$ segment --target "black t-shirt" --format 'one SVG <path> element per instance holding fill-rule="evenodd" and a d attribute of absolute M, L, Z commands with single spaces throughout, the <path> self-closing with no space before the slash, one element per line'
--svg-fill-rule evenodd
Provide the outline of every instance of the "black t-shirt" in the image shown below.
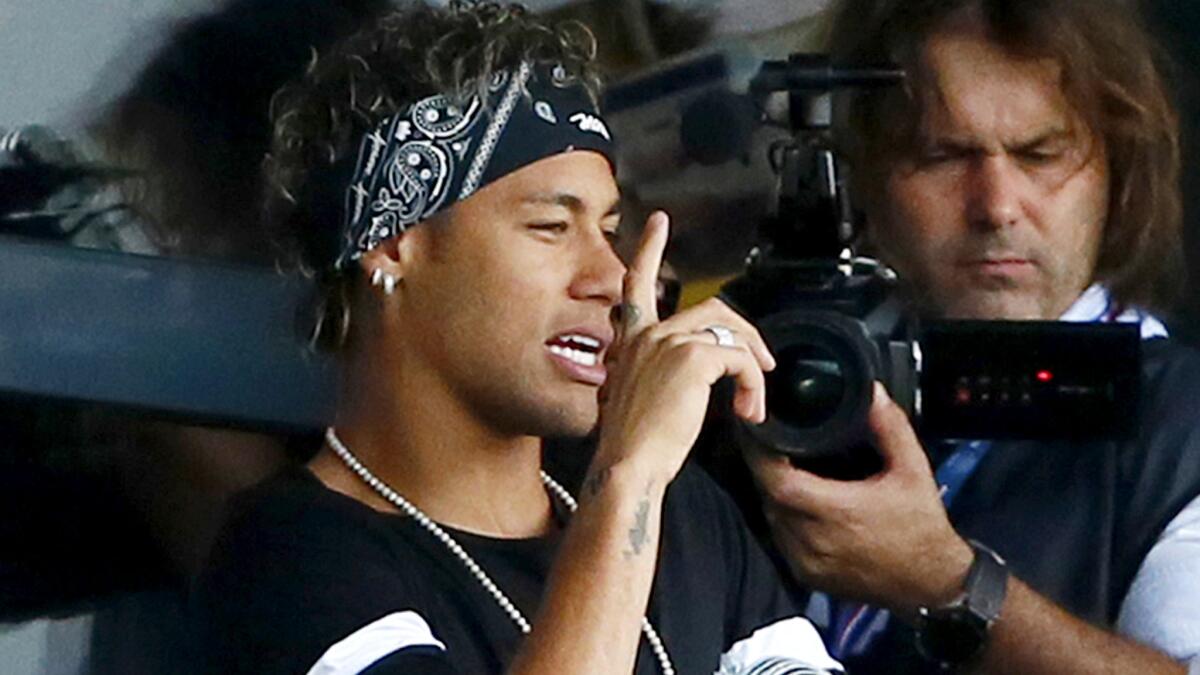
<path fill-rule="evenodd" d="M 212 673 L 500 673 L 516 651 L 522 635 L 514 622 L 442 542 L 405 515 L 381 513 L 328 489 L 304 469 L 293 469 L 239 497 L 195 597 L 199 629 Z M 810 625 L 799 614 L 768 560 L 748 534 L 732 502 L 701 472 L 687 467 L 669 488 L 664 504 L 661 549 L 648 615 L 663 641 L 678 674 L 711 675 L 725 662 L 726 672 L 746 672 L 748 665 L 778 658 L 793 664 L 789 673 L 823 672 L 831 665 Z M 540 539 L 502 540 L 448 530 L 532 622 L 562 532 Z M 644 636 L 639 647 L 636 674 L 658 673 L 658 662 Z M 558 475 L 570 487 L 578 480 Z"/>

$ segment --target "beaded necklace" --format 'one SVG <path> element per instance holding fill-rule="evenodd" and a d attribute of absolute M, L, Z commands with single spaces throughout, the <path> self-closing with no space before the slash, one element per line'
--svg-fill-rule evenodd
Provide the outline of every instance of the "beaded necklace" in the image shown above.
<path fill-rule="evenodd" d="M 412 519 L 444 545 L 492 597 L 523 634 L 528 634 L 533 628 L 517 607 L 464 548 L 445 530 L 418 508 L 376 476 L 355 456 L 336 434 L 332 426 L 325 431 L 326 442 L 343 463 L 368 486 Z M 673 665 L 661 638 L 647 617 L 642 616 L 641 628 L 659 663 L 662 675 L 675 675 Z M 562 502 L 572 513 L 578 509 L 578 503 L 568 491 L 544 471 L 540 471 L 541 480 L 548 490 Z"/>

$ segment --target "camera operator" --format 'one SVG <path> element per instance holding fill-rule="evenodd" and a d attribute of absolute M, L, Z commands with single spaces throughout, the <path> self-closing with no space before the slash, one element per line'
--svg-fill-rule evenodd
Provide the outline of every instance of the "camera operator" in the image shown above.
<path fill-rule="evenodd" d="M 827 644 L 852 672 L 930 672 L 965 665 L 983 672 L 1184 672 L 1179 663 L 1200 664 L 1200 417 L 1200 358 L 1165 338 L 1165 328 L 1148 313 L 1168 310 L 1181 273 L 1178 125 L 1150 39 L 1131 10 L 1117 0 L 846 0 L 834 12 L 829 48 L 837 62 L 896 62 L 909 73 L 904 87 L 854 94 L 839 127 L 866 211 L 868 235 L 881 258 L 899 272 L 913 308 L 930 318 L 1139 322 L 1144 340 L 1140 428 L 1132 441 L 1085 443 L 965 443 L 925 453 L 904 413 L 877 387 L 869 422 L 885 469 L 863 482 L 834 481 L 792 468 L 785 457 L 750 452 L 751 466 L 768 497 L 767 516 L 777 543 L 800 579 L 835 598 L 810 604 L 810 615 L 828 624 Z"/>

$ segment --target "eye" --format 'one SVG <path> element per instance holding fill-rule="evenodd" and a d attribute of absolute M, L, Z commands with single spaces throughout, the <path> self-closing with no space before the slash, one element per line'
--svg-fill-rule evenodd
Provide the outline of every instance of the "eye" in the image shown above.
<path fill-rule="evenodd" d="M 535 232 L 550 234 L 560 234 L 568 230 L 568 223 L 561 221 L 554 222 L 532 223 L 527 227 Z"/>
<path fill-rule="evenodd" d="M 606 230 L 602 233 L 611 246 L 615 246 L 622 241 L 622 233 L 618 230 L 614 229 L 612 230 Z"/>
<path fill-rule="evenodd" d="M 948 157 L 948 153 L 944 149 L 938 148 L 932 148 L 921 151 L 916 158 L 920 163 L 927 164 L 934 163 L 942 161 Z"/>
<path fill-rule="evenodd" d="M 1018 157 L 1023 161 L 1032 165 L 1039 165 L 1048 164 L 1057 160 L 1063 156 L 1063 151 L 1055 149 L 1043 148 L 1034 148 L 1019 152 Z"/>
<path fill-rule="evenodd" d="M 961 148 L 950 147 L 942 145 L 928 147 L 921 150 L 917 155 L 916 160 L 917 166 L 928 167 L 940 165 L 960 159 L 966 156 L 967 151 Z"/>

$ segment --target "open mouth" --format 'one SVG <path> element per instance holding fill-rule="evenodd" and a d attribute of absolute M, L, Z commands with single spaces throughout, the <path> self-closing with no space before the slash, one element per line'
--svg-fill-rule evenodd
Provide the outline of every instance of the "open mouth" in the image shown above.
<path fill-rule="evenodd" d="M 606 378 L 606 369 L 603 363 L 603 354 L 608 342 L 598 337 L 579 332 L 567 332 L 556 336 L 545 342 L 551 358 L 561 371 L 571 379 L 583 383 L 597 386 L 603 384 Z"/>
<path fill-rule="evenodd" d="M 603 345 L 600 340 L 586 335 L 573 333 L 557 336 L 546 343 L 551 353 L 585 367 L 595 367 L 600 361 L 600 356 Z"/>

